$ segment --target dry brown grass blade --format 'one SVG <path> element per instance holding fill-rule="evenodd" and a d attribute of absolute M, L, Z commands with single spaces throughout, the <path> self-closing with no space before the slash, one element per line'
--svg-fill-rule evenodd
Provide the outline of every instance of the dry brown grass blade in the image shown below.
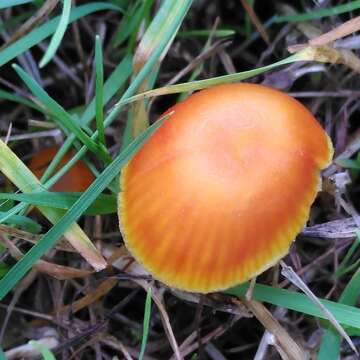
<path fill-rule="evenodd" d="M 104 280 L 100 285 L 73 303 L 65 306 L 58 310 L 61 313 L 65 313 L 71 310 L 74 314 L 82 309 L 87 307 L 97 301 L 104 296 L 118 283 L 118 279 L 113 278 L 109 278 Z M 112 264 L 125 255 L 129 254 L 128 253 L 125 247 L 123 246 L 119 248 L 114 248 L 111 255 L 108 259 L 108 263 Z"/>
<path fill-rule="evenodd" d="M 6 42 L 0 49 L 0 50 L 8 46 L 14 42 L 21 37 L 29 32 L 37 25 L 47 16 L 53 11 L 57 4 L 58 4 L 59 0 L 47 0 L 34 16 L 33 16 L 24 23 Z"/>
<path fill-rule="evenodd" d="M 336 49 L 332 47 L 332 43 L 336 40 L 353 32 L 352 29 L 360 29 L 360 17 L 358 17 L 349 21 L 326 33 L 322 34 L 320 30 L 312 25 L 307 23 L 301 23 L 297 25 L 298 30 L 310 39 L 307 43 L 293 45 L 288 47 L 288 51 L 292 53 L 297 52 L 306 48 L 313 49 L 313 60 L 321 62 L 328 62 L 333 64 L 337 63 L 342 64 L 359 73 L 360 73 L 360 60 L 356 54 L 350 50 L 346 49 Z"/>
<path fill-rule="evenodd" d="M 274 344 L 280 355 L 282 359 L 295 360 L 304 360 L 308 359 L 308 356 L 304 349 L 303 349 L 297 344 L 283 327 L 279 323 L 272 315 L 263 304 L 255 300 L 251 300 L 241 299 L 238 303 L 243 303 L 256 317 L 269 332 L 274 335 L 276 340 Z"/>
<path fill-rule="evenodd" d="M 310 40 L 309 41 L 309 45 L 314 46 L 321 46 L 326 45 L 340 38 L 344 37 L 353 33 L 360 29 L 360 15 L 342 24 L 335 28 L 330 31 L 323 34 Z"/>
<path fill-rule="evenodd" d="M 360 60 L 352 51 L 343 49 L 336 49 L 326 45 L 322 46 L 310 46 L 307 44 L 296 44 L 298 45 L 289 46 L 287 50 L 291 53 L 298 52 L 305 49 L 305 50 L 309 57 L 308 60 L 311 60 L 319 62 L 335 64 L 342 64 L 359 73 L 360 73 Z"/>
<path fill-rule="evenodd" d="M 67 280 L 77 278 L 82 278 L 87 277 L 93 273 L 93 271 L 86 270 L 82 269 L 79 269 L 67 266 L 64 266 L 48 262 L 43 260 L 39 260 L 35 265 L 35 269 L 42 273 L 45 273 L 59 280 Z"/>
<path fill-rule="evenodd" d="M 71 311 L 75 313 L 82 309 L 87 307 L 95 302 L 107 294 L 118 282 L 118 279 L 110 278 L 105 280 L 96 288 L 92 290 L 81 298 L 73 303 L 69 305 L 63 307 L 58 310 L 59 313 L 65 313 Z"/>
<path fill-rule="evenodd" d="M 254 10 L 252 6 L 249 4 L 247 0 L 240 0 L 242 4 L 242 5 L 249 16 L 253 24 L 257 30 L 264 41 L 270 46 L 270 40 L 265 28 L 264 27 L 261 22 Z"/>
<path fill-rule="evenodd" d="M 45 273 L 59 280 L 65 280 L 69 279 L 86 277 L 93 273 L 92 271 L 74 268 L 72 267 L 59 265 L 42 260 L 38 260 L 34 265 L 34 269 L 42 273 Z M 6 236 L 0 236 L 0 241 L 9 251 L 12 257 L 19 261 L 22 258 L 23 254 L 17 247 L 17 246 L 10 241 Z"/>

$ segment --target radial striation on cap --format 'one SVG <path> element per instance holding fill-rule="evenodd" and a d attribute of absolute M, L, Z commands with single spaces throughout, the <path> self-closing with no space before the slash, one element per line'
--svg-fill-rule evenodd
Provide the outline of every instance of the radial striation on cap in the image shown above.
<path fill-rule="evenodd" d="M 288 252 L 290 244 L 305 225 L 310 209 L 320 185 L 320 170 L 326 167 L 332 159 L 333 151 L 330 139 L 311 113 L 295 99 L 277 90 L 254 84 L 233 84 L 217 86 L 198 92 L 170 109 L 168 118 L 122 171 L 119 198 L 119 211 L 120 227 L 126 245 L 135 258 L 156 278 L 173 287 L 189 291 L 205 293 L 224 289 L 243 282 L 259 274 L 274 264 Z"/>

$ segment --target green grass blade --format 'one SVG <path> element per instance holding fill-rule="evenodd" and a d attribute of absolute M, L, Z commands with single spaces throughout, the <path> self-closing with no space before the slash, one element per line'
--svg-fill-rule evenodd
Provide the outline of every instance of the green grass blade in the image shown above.
<path fill-rule="evenodd" d="M 0 279 L 4 277 L 5 275 L 9 270 L 9 266 L 6 264 L 2 262 L 0 262 Z M 0 349 L 0 360 L 2 359 L 1 356 L 1 346 Z"/>
<path fill-rule="evenodd" d="M 54 33 L 61 17 L 59 16 L 36 28 L 26 35 L 6 48 L 0 51 L 0 67 L 7 63 L 33 46 L 39 43 Z M 72 9 L 69 21 L 71 23 L 91 13 L 103 10 L 112 10 L 121 11 L 120 8 L 110 3 L 102 2 L 96 2 L 76 7 Z"/>
<path fill-rule="evenodd" d="M 54 56 L 58 48 L 59 47 L 68 25 L 71 9 L 71 0 L 63 0 L 63 8 L 59 23 L 55 32 L 45 53 L 39 64 L 40 68 L 44 67 L 45 65 L 49 63 Z"/>
<path fill-rule="evenodd" d="M 31 268 L 33 264 L 43 256 L 51 247 L 55 245 L 57 241 L 67 230 L 82 214 L 101 193 L 114 178 L 119 174 L 120 170 L 140 148 L 147 139 L 163 122 L 159 121 L 150 127 L 136 139 L 125 149 L 117 156 L 111 164 L 107 166 L 100 176 L 91 184 L 87 191 L 83 194 L 63 217 L 45 234 L 41 240 L 28 251 L 21 260 L 16 263 L 0 282 L 0 302 Z"/>
<path fill-rule="evenodd" d="M 43 206 L 67 210 L 79 199 L 82 193 L 54 192 L 42 191 L 44 192 L 26 194 L 22 193 L 0 193 L 0 200 L 12 200 L 19 201 L 38 206 Z M 117 209 L 116 196 L 112 195 L 101 194 L 97 198 L 84 213 L 84 215 L 102 215 L 116 213 Z"/>
<path fill-rule="evenodd" d="M 76 154 L 75 158 L 66 163 L 64 167 L 57 171 L 55 175 L 48 181 L 47 181 L 61 159 L 64 153 L 68 150 L 75 139 L 75 137 L 72 133 L 62 146 L 45 172 L 41 180 L 45 188 L 49 188 L 75 164 L 86 152 L 85 148 Z M 104 88 L 104 102 L 107 103 L 131 75 L 132 67 L 132 60 L 131 56 L 125 56 L 119 65 L 118 65 L 105 83 Z M 89 123 L 95 117 L 95 100 L 93 100 L 86 109 L 80 121 L 84 125 Z M 26 204 L 19 204 L 4 214 L 0 214 L 0 223 L 6 221 L 23 209 L 28 205 Z"/>
<path fill-rule="evenodd" d="M 318 355 L 317 360 L 337 360 L 339 359 L 338 352 L 339 347 L 340 349 L 341 341 L 341 337 L 337 334 L 339 333 L 329 330 L 327 330 L 322 339 L 319 352 Z"/>
<path fill-rule="evenodd" d="M 151 311 L 151 287 L 149 287 L 147 292 L 145 304 L 144 318 L 143 323 L 143 332 L 142 337 L 141 348 L 139 356 L 139 360 L 143 360 L 145 353 L 147 343 L 148 339 L 150 323 Z"/>
<path fill-rule="evenodd" d="M 160 57 L 164 49 L 172 38 L 172 36 L 168 37 L 164 37 L 163 41 L 157 46 L 146 63 L 139 72 L 133 80 L 128 88 L 121 97 L 120 102 L 125 99 L 126 99 L 133 95 L 137 89 L 144 80 L 150 73 L 156 63 Z M 115 120 L 122 109 L 122 105 L 112 109 L 108 116 L 106 118 L 104 122 L 105 127 L 111 124 Z M 77 153 L 73 160 L 70 161 L 67 165 L 69 167 L 84 155 L 87 149 L 83 149 Z M 191 4 L 192 0 L 186 0 L 183 3 L 185 14 L 189 8 Z M 180 25 L 182 18 L 179 18 L 177 23 L 174 24 L 176 29 Z M 69 141 L 66 141 L 66 146 L 70 146 L 73 140 L 74 139 L 69 139 Z"/>
<path fill-rule="evenodd" d="M 105 146 L 104 122 L 103 109 L 103 76 L 104 78 L 103 71 L 103 58 L 101 41 L 99 36 L 97 34 L 95 42 L 95 51 L 96 85 L 95 97 L 96 101 L 96 122 L 98 133 L 99 142 Z"/>
<path fill-rule="evenodd" d="M 141 72 L 145 66 L 144 63 L 148 64 L 153 55 L 160 49 L 162 50 L 152 65 L 151 69 L 147 70 L 147 76 L 149 76 L 151 72 L 155 70 L 153 67 L 159 65 L 161 59 L 166 53 L 169 47 L 176 35 L 181 24 L 191 5 L 192 0 L 183 1 L 181 2 L 174 0 L 166 0 L 161 3 L 161 6 L 141 39 L 134 56 L 134 63 L 136 66 L 136 72 Z M 144 116 L 136 116 L 132 117 L 127 121 L 125 133 L 123 137 L 123 146 L 127 146 L 128 142 L 134 137 L 143 131 L 148 125 L 148 119 L 143 108 L 142 111 Z M 128 130 L 130 126 L 131 131 Z"/>
<path fill-rule="evenodd" d="M 284 289 L 276 288 L 267 285 L 257 284 L 256 283 L 253 294 L 253 299 L 299 312 L 326 320 L 327 319 L 322 310 L 319 308 L 304 294 Z M 360 309 L 356 307 L 338 303 L 332 301 L 321 299 L 322 304 L 330 311 L 340 324 L 341 323 L 344 327 L 349 326 L 360 330 Z M 233 288 L 226 291 L 226 293 L 238 296 L 245 296 L 249 284 L 247 283 Z"/>
<path fill-rule="evenodd" d="M 144 17 L 146 9 L 146 6 L 149 1 L 138 1 L 131 5 L 133 6 L 125 14 L 121 21 L 119 26 L 112 39 L 112 46 L 115 47 L 120 45 L 124 42 L 131 36 L 136 33 Z"/>
<path fill-rule="evenodd" d="M 334 16 L 348 12 L 353 11 L 360 8 L 360 0 L 348 2 L 347 3 L 335 6 L 317 10 L 314 10 L 310 12 L 299 14 L 295 14 L 275 17 L 275 22 L 279 23 L 284 22 L 299 22 L 320 19 L 320 18 Z"/>
<path fill-rule="evenodd" d="M 43 187 L 37 178 L 17 156 L 4 142 L 0 140 L 0 171 L 15 185 L 24 193 L 35 192 L 39 192 L 43 190 Z M 78 252 L 92 265 L 95 270 L 102 270 L 108 265 L 98 250 L 85 233 L 76 223 L 72 223 L 71 226 L 64 234 L 67 239 Z M 41 206 L 37 207 L 49 221 L 55 224 L 60 220 L 63 215 L 63 211 L 57 209 Z M 8 214 L 18 208 L 18 206 L 14 206 L 7 214 Z"/>
<path fill-rule="evenodd" d="M 3 213 L 0 213 L 0 223 L 5 223 L 9 222 L 11 218 L 21 211 L 24 204 L 18 204 L 7 211 Z"/>
<path fill-rule="evenodd" d="M 318 360 L 337 360 L 340 356 L 340 352 L 341 338 L 337 332 L 331 328 L 328 328 L 325 333 L 323 337 L 320 345 L 320 349 L 318 355 Z M 339 303 L 355 306 L 360 294 L 360 268 L 354 274 L 348 283 L 340 296 Z M 360 232 L 357 232 L 357 236 L 356 243 L 360 242 Z"/>
<path fill-rule="evenodd" d="M 2 9 L 15 6 L 20 5 L 26 4 L 35 1 L 33 0 L 1 0 L 0 5 L 0 9 Z"/>
<path fill-rule="evenodd" d="M 123 58 L 123 60 L 118 65 L 105 82 L 103 89 L 103 102 L 105 106 L 108 102 L 125 83 L 126 80 L 130 77 L 132 70 L 132 57 L 128 55 Z M 94 117 L 96 113 L 95 99 L 93 99 L 87 107 L 82 116 L 80 121 L 81 125 L 88 125 Z"/>
<path fill-rule="evenodd" d="M 34 109 L 41 112 L 44 112 L 44 110 L 33 102 L 22 97 L 18 95 L 15 95 L 11 93 L 0 89 L 0 99 L 2 99 L 18 103 Z"/>
<path fill-rule="evenodd" d="M 159 44 L 155 49 L 148 60 L 144 65 L 140 71 L 133 80 L 130 85 L 121 98 L 120 101 L 126 99 L 134 94 L 135 91 L 149 74 L 160 57 L 164 49 L 168 45 L 172 38 L 174 34 L 170 34 L 170 36 L 165 36 Z M 113 108 L 112 110 L 106 118 L 104 123 L 105 127 L 111 124 L 115 120 L 122 109 L 122 106 L 118 106 L 117 108 Z M 84 155 L 87 149 L 84 146 L 74 157 L 73 159 L 66 164 L 62 170 L 65 172 L 68 169 L 79 159 Z M 180 5 L 183 6 L 184 15 L 187 12 L 193 0 L 186 0 Z M 180 25 L 183 17 L 178 17 L 176 22 L 173 25 L 176 30 Z M 73 138 L 66 142 L 66 146 L 70 147 L 73 140 Z M 14 213 L 14 209 L 11 213 L 10 210 L 6 215 L 6 217 L 10 217 Z M 22 209 L 27 205 L 21 204 L 16 209 Z M 51 181 L 49 181 L 47 185 L 51 186 Z M 55 176 L 51 179 L 54 183 Z M 93 137 L 97 135 L 96 131 Z M 3 217 L 0 217 L 0 222 Z"/>
<path fill-rule="evenodd" d="M 350 159 L 339 159 L 335 161 L 336 163 L 337 164 L 345 168 L 356 170 L 360 170 L 360 164 L 358 161 Z"/>
<path fill-rule="evenodd" d="M 129 55 L 125 57 L 108 78 L 104 85 L 104 105 L 108 102 L 131 75 L 132 67 L 132 59 Z M 58 153 L 56 155 L 51 163 L 46 170 L 41 180 L 42 182 L 47 181 L 60 161 L 64 153 L 68 150 L 75 139 L 75 135 L 71 134 L 62 146 Z M 94 117 L 96 112 L 95 100 L 93 99 L 87 107 L 80 120 L 81 125 L 88 125 Z M 53 183 L 64 174 L 76 161 L 70 160 L 65 167 L 57 171 L 56 175 L 52 180 Z"/>
<path fill-rule="evenodd" d="M 20 227 L 32 233 L 38 233 L 41 231 L 41 227 L 38 223 L 31 219 L 27 217 L 20 215 L 13 215 L 4 221 L 1 221 L 1 223 L 5 223 L 9 225 L 14 225 L 18 227 Z M 0 216 L 5 214 L 6 213 L 0 212 Z"/>
<path fill-rule="evenodd" d="M 0 360 L 6 360 L 5 355 L 2 349 L 1 344 L 0 346 Z"/>
<path fill-rule="evenodd" d="M 89 149 L 106 162 L 111 161 L 110 157 L 107 152 L 86 134 L 74 120 L 66 111 L 63 107 L 58 104 L 55 100 L 51 98 L 43 88 L 22 69 L 17 65 L 13 65 L 13 67 L 19 76 L 24 82 L 31 91 L 35 95 L 54 117 L 57 121 L 58 125 L 62 128 L 72 133 Z"/>
<path fill-rule="evenodd" d="M 346 272 L 346 269 L 349 265 L 350 260 L 352 256 L 360 244 L 360 238 L 357 236 L 349 249 L 345 255 L 342 261 L 339 265 L 334 275 L 338 277 L 342 275 Z"/>
<path fill-rule="evenodd" d="M 192 30 L 179 32 L 178 37 L 202 37 L 207 38 L 211 35 L 218 38 L 228 37 L 236 34 L 237 33 L 233 30 L 229 29 L 218 29 L 214 31 L 210 30 Z"/>
<path fill-rule="evenodd" d="M 45 346 L 38 341 L 30 340 L 29 343 L 32 346 L 41 353 L 42 356 L 44 360 L 56 360 L 56 359 L 52 352 Z"/>
<path fill-rule="evenodd" d="M 148 91 L 119 101 L 115 106 L 115 108 L 136 101 L 156 96 L 185 92 L 199 90 L 212 86 L 244 80 L 257 75 L 267 72 L 280 66 L 304 60 L 303 53 L 299 52 L 284 59 L 266 66 L 254 69 L 233 74 L 216 77 L 208 79 L 189 82 L 168 86 Z"/>

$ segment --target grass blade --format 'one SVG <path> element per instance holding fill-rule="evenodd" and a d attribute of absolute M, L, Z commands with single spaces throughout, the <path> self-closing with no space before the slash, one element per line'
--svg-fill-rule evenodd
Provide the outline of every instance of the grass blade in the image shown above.
<path fill-rule="evenodd" d="M 30 232 L 34 233 L 38 233 L 41 231 L 41 227 L 38 223 L 31 219 L 27 217 L 20 215 L 12 215 L 11 217 L 6 220 L 2 221 L 1 222 L 1 223 L 5 223 L 9 225 L 14 225 L 18 227 L 20 227 L 29 231 Z M 4 215 L 6 213 L 0 212 L 0 216 Z"/>
<path fill-rule="evenodd" d="M 0 346 L 0 360 L 6 360 L 5 355 L 2 349 L 1 344 Z"/>
<path fill-rule="evenodd" d="M 9 92 L 0 89 L 0 98 L 6 100 L 18 103 L 34 109 L 40 112 L 44 112 L 44 110 L 33 102 L 25 98 L 18 95 L 15 95 Z"/>
<path fill-rule="evenodd" d="M 159 10 L 142 37 L 134 56 L 134 72 L 136 75 L 162 42 L 167 38 L 166 46 L 164 47 L 155 67 L 152 71 L 156 71 L 162 59 L 166 54 L 171 44 L 175 37 L 192 1 L 182 2 L 170 0 L 163 1 Z M 144 103 L 138 103 L 132 108 L 133 115 L 129 120 L 126 125 L 125 135 L 133 135 L 130 137 L 123 137 L 123 144 L 125 145 L 143 131 L 149 124 L 146 108 Z M 141 83 L 138 91 L 141 92 L 149 89 L 149 77 Z M 131 132 L 128 130 L 130 126 Z"/>
<path fill-rule="evenodd" d="M 65 109 L 49 96 L 45 90 L 33 79 L 22 69 L 17 65 L 13 65 L 13 67 L 19 76 L 24 82 L 27 86 L 32 92 L 43 104 L 54 117 L 57 121 L 61 128 L 65 129 L 76 136 L 86 147 L 106 162 L 112 161 L 108 153 L 85 133 L 69 114 L 67 113 Z"/>
<path fill-rule="evenodd" d="M 229 29 L 218 29 L 213 31 L 211 30 L 192 30 L 179 32 L 178 36 L 179 38 L 188 37 L 190 38 L 195 37 L 200 37 L 208 38 L 210 35 L 217 38 L 220 38 L 232 36 L 236 34 L 236 31 Z"/>
<path fill-rule="evenodd" d="M 318 19 L 325 17 L 334 16 L 344 13 L 352 11 L 360 8 L 360 0 L 348 2 L 347 3 L 327 8 L 316 10 L 310 12 L 299 14 L 295 14 L 275 17 L 275 22 L 279 23 L 284 22 L 291 22 L 289 23 L 306 21 Z"/>
<path fill-rule="evenodd" d="M 338 333 L 331 328 L 328 328 L 325 333 L 323 337 L 320 345 L 320 349 L 318 355 L 318 360 L 335 360 L 339 359 L 340 353 L 341 338 Z M 339 303 L 355 306 L 360 294 L 360 268 L 354 274 L 348 283 L 343 291 L 342 295 L 340 296 Z M 360 232 L 357 232 L 357 240 L 355 240 L 356 244 L 360 239 Z"/>
<path fill-rule="evenodd" d="M 143 360 L 145 353 L 148 338 L 149 332 L 150 321 L 151 313 L 151 287 L 149 287 L 147 292 L 145 304 L 144 318 L 143 323 L 143 332 L 142 337 L 141 348 L 139 356 L 139 360 Z"/>
<path fill-rule="evenodd" d="M 47 181 L 61 159 L 64 153 L 66 153 L 75 139 L 75 137 L 72 133 L 62 146 L 45 172 L 41 180 L 45 188 L 50 188 L 62 176 L 85 154 L 86 150 L 84 148 L 62 168 L 56 171 L 56 174 L 48 181 Z M 116 92 L 125 82 L 130 76 L 132 69 L 132 60 L 130 56 L 125 56 L 121 63 L 118 65 L 105 83 L 104 88 L 104 102 L 106 103 L 113 97 Z M 86 125 L 95 117 L 95 100 L 93 100 L 87 107 L 80 120 L 81 124 Z M 4 214 L 0 214 L 0 223 L 7 221 L 15 214 L 24 209 L 27 205 L 23 203 L 17 205 Z"/>
<path fill-rule="evenodd" d="M 315 295 L 295 272 L 291 267 L 287 265 L 282 261 L 280 261 L 281 268 L 281 274 L 286 278 L 294 285 L 304 292 L 309 299 L 323 312 L 330 323 L 347 342 L 356 355 L 358 355 L 356 348 L 349 336 L 343 328 L 338 322 L 333 315 L 320 301 Z"/>
<path fill-rule="evenodd" d="M 33 30 L 28 34 L 24 36 L 6 48 L 0 51 L 0 67 L 7 63 L 33 46 L 39 43 L 55 32 L 59 21 L 61 16 L 59 16 L 40 26 Z M 102 2 L 96 2 L 77 7 L 72 9 L 69 21 L 71 23 L 91 13 L 103 10 L 112 10 L 121 11 L 120 8 L 110 3 Z"/>
<path fill-rule="evenodd" d="M 49 63 L 55 54 L 59 46 L 64 35 L 69 22 L 69 20 L 71 9 L 71 0 L 63 0 L 63 8 L 59 23 L 55 32 L 45 53 L 39 64 L 40 68 L 44 67 L 45 65 Z"/>
<path fill-rule="evenodd" d="M 0 171 L 23 192 L 25 193 L 41 191 L 43 188 L 39 180 L 34 175 L 16 155 L 4 142 L 0 140 Z M 97 249 L 82 229 L 77 224 L 73 222 L 70 227 L 64 231 L 64 235 L 77 251 L 97 270 L 101 270 L 106 267 L 107 263 L 100 254 Z M 60 220 L 63 214 L 62 210 L 55 209 L 42 206 L 37 207 L 49 221 L 55 224 Z M 16 205 L 12 210 L 17 207 Z"/>
<path fill-rule="evenodd" d="M 105 140 L 104 127 L 103 120 L 104 122 L 103 111 L 103 58 L 101 41 L 99 36 L 97 34 L 95 44 L 95 56 L 96 78 L 96 89 L 95 93 L 96 105 L 96 122 L 98 133 L 99 142 L 105 146 Z"/>
<path fill-rule="evenodd" d="M 117 156 L 111 164 L 107 166 L 100 176 L 92 183 L 88 189 L 76 202 L 70 209 L 43 237 L 36 245 L 34 245 L 20 261 L 16 263 L 0 282 L 0 302 L 31 268 L 34 263 L 38 260 L 50 249 L 55 245 L 57 241 L 63 234 L 67 232 L 69 228 L 81 215 L 101 193 L 114 178 L 119 174 L 120 170 L 130 159 L 148 138 L 163 122 L 159 121 L 150 127 L 136 139 L 125 149 Z"/>
<path fill-rule="evenodd" d="M 326 320 L 324 313 L 305 295 L 300 293 L 280 288 L 276 288 L 266 285 L 256 284 L 253 293 L 253 299 L 271 304 L 320 318 Z M 349 326 L 360 330 L 360 309 L 356 307 L 321 299 L 321 303 L 332 313 L 338 322 L 344 326 Z M 246 283 L 230 289 L 225 292 L 229 294 L 239 296 L 244 296 L 250 284 Z"/>
<path fill-rule="evenodd" d="M 43 206 L 66 210 L 68 210 L 80 197 L 83 193 L 55 192 L 44 191 L 40 192 L 33 192 L 29 194 L 19 193 L 0 193 L 0 200 L 9 200 L 7 199 L 23 202 L 37 206 Z M 84 215 L 93 215 L 91 216 L 115 213 L 117 212 L 116 196 L 112 195 L 101 194 L 97 198 L 84 213 Z"/>
<path fill-rule="evenodd" d="M 44 360 L 56 360 L 56 359 L 52 352 L 44 345 L 41 342 L 33 340 L 30 340 L 29 343 L 32 346 L 41 353 L 42 356 Z"/>
<path fill-rule="evenodd" d="M 283 65 L 289 64 L 294 62 L 306 60 L 307 52 L 299 52 L 284 59 L 266 66 L 251 70 L 241 72 L 233 74 L 216 77 L 208 79 L 167 86 L 142 93 L 119 101 L 115 106 L 115 108 L 135 101 L 143 100 L 143 99 L 157 96 L 204 89 L 208 87 L 232 82 L 241 81 L 246 79 L 263 73 Z"/>
<path fill-rule="evenodd" d="M 106 81 L 103 89 L 104 95 L 103 101 L 105 105 L 114 95 L 130 76 L 132 69 L 132 60 L 130 56 L 126 56 L 116 68 Z M 52 174 L 62 157 L 70 147 L 75 139 L 75 137 L 72 133 L 65 142 L 45 172 L 41 180 L 43 182 L 48 180 L 50 175 Z M 81 125 L 88 125 L 94 117 L 96 112 L 96 106 L 94 98 L 87 107 L 80 120 Z M 63 168 L 57 171 L 55 178 L 51 181 L 56 182 L 58 178 L 62 176 L 76 161 L 70 160 L 68 164 Z"/>

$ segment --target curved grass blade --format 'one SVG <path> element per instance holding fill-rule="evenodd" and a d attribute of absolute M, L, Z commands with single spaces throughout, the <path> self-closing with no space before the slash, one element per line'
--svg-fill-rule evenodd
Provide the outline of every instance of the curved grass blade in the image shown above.
<path fill-rule="evenodd" d="M 306 50 L 302 52 L 299 52 L 284 59 L 266 66 L 251 70 L 241 72 L 233 74 L 216 77 L 208 79 L 195 81 L 173 85 L 155 89 L 121 100 L 113 108 L 121 107 L 123 105 L 136 101 L 143 100 L 143 99 L 157 96 L 177 93 L 198 90 L 217 85 L 222 84 L 245 80 L 246 79 L 263 73 L 283 65 L 289 64 L 295 62 L 308 60 Z"/>
<path fill-rule="evenodd" d="M 29 250 L 20 261 L 16 263 L 0 282 L 0 302 L 31 268 L 34 263 L 38 260 L 49 250 L 54 246 L 59 238 L 68 231 L 69 227 L 74 223 L 102 192 L 113 179 L 119 174 L 120 170 L 140 148 L 143 144 L 162 123 L 164 121 L 158 121 L 151 126 L 136 139 L 125 149 L 117 156 L 111 164 L 107 166 L 100 176 L 95 180 L 70 209 L 43 237 L 40 241 Z"/>
<path fill-rule="evenodd" d="M 6 48 L 0 51 L 0 67 L 7 63 L 33 46 L 39 43 L 55 32 L 60 19 L 60 15 L 33 30 L 29 33 Z M 122 11 L 122 9 L 110 3 L 102 2 L 89 3 L 91 4 L 82 5 L 72 9 L 69 21 L 71 23 L 91 13 L 103 10 L 109 10 Z"/>
<path fill-rule="evenodd" d="M 53 354 L 45 345 L 38 341 L 32 340 L 30 340 L 29 343 L 32 346 L 41 354 L 44 360 L 56 360 L 55 356 Z"/>
<path fill-rule="evenodd" d="M 55 32 L 45 53 L 39 64 L 40 68 L 44 67 L 45 65 L 49 63 L 54 56 L 58 48 L 59 47 L 68 25 L 71 9 L 71 0 L 63 0 L 63 8 L 59 23 Z"/>

